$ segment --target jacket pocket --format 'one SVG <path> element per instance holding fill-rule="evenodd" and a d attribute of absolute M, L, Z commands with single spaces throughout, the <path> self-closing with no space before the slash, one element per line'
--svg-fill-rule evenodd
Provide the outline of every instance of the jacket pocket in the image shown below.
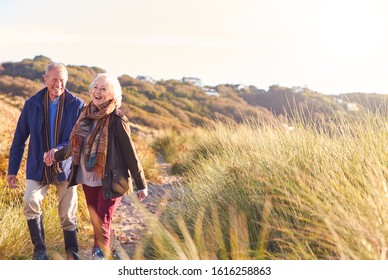
<path fill-rule="evenodd" d="M 112 170 L 112 181 L 111 188 L 113 193 L 124 195 L 129 190 L 131 183 L 129 174 L 128 169 L 116 169 Z"/>

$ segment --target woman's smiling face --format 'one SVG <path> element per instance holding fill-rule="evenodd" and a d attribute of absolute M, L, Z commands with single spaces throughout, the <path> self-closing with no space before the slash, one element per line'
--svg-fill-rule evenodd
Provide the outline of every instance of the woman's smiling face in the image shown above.
<path fill-rule="evenodd" d="M 111 86 L 105 78 L 106 77 L 99 77 L 95 82 L 91 90 L 92 101 L 97 107 L 109 100 L 114 98 L 114 97 Z"/>

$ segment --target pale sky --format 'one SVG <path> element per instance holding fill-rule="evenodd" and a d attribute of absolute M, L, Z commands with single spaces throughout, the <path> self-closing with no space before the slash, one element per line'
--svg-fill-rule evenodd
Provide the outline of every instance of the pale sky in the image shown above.
<path fill-rule="evenodd" d="M 0 62 L 13 62 L 43 54 L 57 62 L 73 65 L 96 66 L 116 75 L 127 74 L 131 76 L 146 75 L 158 80 L 179 79 L 183 77 L 198 77 L 207 85 L 212 86 L 225 83 L 253 85 L 263 90 L 274 84 L 289 87 L 306 87 L 324 94 L 334 94 L 351 92 L 382 93 L 388 94 L 388 0 L 106 0 L 68 0 L 64 1 L 44 0 L 0 0 Z"/>

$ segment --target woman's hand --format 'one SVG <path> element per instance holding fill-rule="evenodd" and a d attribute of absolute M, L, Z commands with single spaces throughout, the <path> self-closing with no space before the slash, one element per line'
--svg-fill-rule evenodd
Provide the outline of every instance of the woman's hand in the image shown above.
<path fill-rule="evenodd" d="M 139 200 L 140 201 L 144 200 L 148 195 L 148 189 L 142 189 L 144 190 L 140 190 L 136 192 L 137 196 Z"/>

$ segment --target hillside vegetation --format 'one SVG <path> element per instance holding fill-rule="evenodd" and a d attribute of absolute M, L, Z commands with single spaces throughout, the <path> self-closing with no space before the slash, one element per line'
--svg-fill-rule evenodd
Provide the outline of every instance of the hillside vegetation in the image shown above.
<path fill-rule="evenodd" d="M 215 120 L 225 123 L 241 123 L 246 119 L 260 117 L 263 121 L 272 122 L 274 115 L 279 123 L 284 123 L 294 118 L 292 114 L 296 109 L 309 119 L 320 122 L 326 122 L 334 112 L 345 111 L 351 112 L 363 108 L 374 110 L 387 102 L 387 95 L 346 94 L 337 96 L 322 95 L 307 88 L 287 88 L 276 85 L 270 86 L 268 90 L 258 89 L 253 86 L 233 85 L 227 84 L 210 87 L 199 87 L 189 83 L 184 83 L 180 80 L 164 80 L 153 82 L 144 81 L 123 74 L 119 79 L 123 89 L 123 103 L 122 108 L 132 123 L 145 127 L 158 130 L 168 128 L 178 130 L 207 125 Z M 46 65 L 52 60 L 44 56 L 37 56 L 33 59 L 25 59 L 20 62 L 5 62 L 0 65 L 0 95 L 6 95 L 13 105 L 22 108 L 24 100 L 39 90 L 43 86 L 42 79 Z M 68 89 L 88 101 L 88 86 L 98 73 L 104 72 L 102 68 L 83 66 L 67 65 L 69 72 Z M 218 93 L 216 95 L 207 95 L 208 90 Z"/>
<path fill-rule="evenodd" d="M 256 108 L 248 104 L 240 97 L 234 94 L 226 87 L 219 87 L 219 97 L 208 96 L 203 89 L 190 84 L 174 80 L 151 83 L 135 79 L 127 75 L 119 77 L 123 90 L 123 102 L 122 109 L 133 123 L 155 129 L 170 128 L 183 129 L 206 124 L 215 119 L 226 121 L 240 122 L 246 117 L 261 115 L 266 116 L 272 116 L 269 111 L 261 107 Z M 33 59 L 25 59 L 20 62 L 10 63 L 12 62 L 3 63 L 0 68 L 0 94 L 8 96 L 12 101 L 16 96 L 18 100 L 12 102 L 21 109 L 24 100 L 42 88 L 42 77 L 46 65 L 52 61 L 48 57 L 38 56 Z M 68 89 L 86 101 L 89 101 L 88 86 L 98 73 L 105 71 L 96 67 L 78 66 L 68 65 L 69 74 Z"/>

